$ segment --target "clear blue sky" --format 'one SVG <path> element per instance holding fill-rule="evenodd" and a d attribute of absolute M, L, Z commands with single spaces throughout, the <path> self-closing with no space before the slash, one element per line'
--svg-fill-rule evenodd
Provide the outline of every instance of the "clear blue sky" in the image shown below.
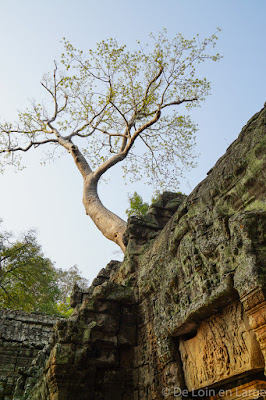
<path fill-rule="evenodd" d="M 197 151 L 200 155 L 197 168 L 188 174 L 179 189 L 188 193 L 205 177 L 207 172 L 237 136 L 242 127 L 253 114 L 261 109 L 266 99 L 265 75 L 266 67 L 265 24 L 266 0 L 148 0 L 122 1 L 118 0 L 93 2 L 86 0 L 47 0 L 43 2 L 36 0 L 0 0 L 1 21 L 0 30 L 1 53 L 0 74 L 0 117 L 6 120 L 16 119 L 16 109 L 24 109 L 28 99 L 37 98 L 43 93 L 39 84 L 42 74 L 51 70 L 54 58 L 59 58 L 62 48 L 60 41 L 64 36 L 77 47 L 85 50 L 94 46 L 96 42 L 111 36 L 133 47 L 137 39 L 145 42 L 149 32 L 157 32 L 165 27 L 171 35 L 180 32 L 189 37 L 198 33 L 204 37 L 213 34 L 218 26 L 222 29 L 216 49 L 225 57 L 220 63 L 206 65 L 206 76 L 212 83 L 212 94 L 199 110 L 193 111 L 193 118 L 199 126 Z M 16 174 L 10 170 L 0 177 L 0 216 L 4 221 L 6 228 L 18 232 L 37 227 L 40 240 L 46 255 L 56 262 L 57 267 L 68 268 L 77 263 L 87 278 L 93 279 L 97 273 L 109 260 L 117 258 L 116 246 L 102 237 L 85 214 L 82 203 L 82 181 L 70 158 L 64 157 L 45 167 L 40 166 L 38 153 L 26 154 L 26 169 Z M 103 183 L 100 188 L 104 204 L 124 218 L 128 194 L 136 190 L 143 195 L 144 199 L 150 201 L 151 189 L 141 184 L 125 186 L 117 167 L 108 184 Z"/>

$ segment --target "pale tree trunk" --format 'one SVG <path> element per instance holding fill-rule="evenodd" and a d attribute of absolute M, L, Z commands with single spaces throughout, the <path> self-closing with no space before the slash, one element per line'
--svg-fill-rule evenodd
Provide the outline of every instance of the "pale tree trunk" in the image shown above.
<path fill-rule="evenodd" d="M 122 160 L 125 156 L 117 155 L 101 165 L 96 171 L 92 171 L 87 161 L 77 146 L 70 142 L 60 138 L 60 144 L 67 149 L 72 156 L 76 165 L 81 173 L 84 181 L 83 196 L 83 203 L 87 214 L 105 237 L 119 245 L 123 252 L 125 252 L 125 246 L 122 239 L 127 226 L 126 222 L 118 216 L 110 211 L 104 206 L 99 198 L 97 190 L 98 183 L 103 173 L 113 165 Z"/>
<path fill-rule="evenodd" d="M 125 252 L 125 246 L 122 239 L 124 233 L 126 229 L 126 222 L 118 216 L 110 211 L 106 208 L 104 206 L 100 200 L 97 192 L 97 188 L 99 177 L 92 172 L 88 175 L 84 177 L 84 181 L 83 202 L 87 215 L 89 215 L 92 220 L 105 237 L 119 245 L 123 252 Z"/>

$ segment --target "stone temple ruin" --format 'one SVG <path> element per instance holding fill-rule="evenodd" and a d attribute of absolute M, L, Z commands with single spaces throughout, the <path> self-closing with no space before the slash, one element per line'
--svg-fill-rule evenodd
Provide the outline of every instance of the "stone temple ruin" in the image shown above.
<path fill-rule="evenodd" d="M 142 217 L 133 216 L 129 220 L 125 240 L 127 251 L 123 262 L 112 261 L 98 275 L 86 293 L 76 288 L 72 298 L 72 306 L 76 309 L 70 319 L 58 319 L 48 344 L 47 336 L 53 321 L 43 318 L 43 325 L 34 326 L 33 316 L 28 323 L 26 317 L 20 322 L 35 330 L 29 344 L 26 337 L 18 339 L 0 328 L 0 355 L 6 362 L 0 361 L 0 400 L 125 400 L 200 399 L 253 400 L 266 398 L 265 360 L 266 356 L 266 241 L 265 233 L 266 218 L 265 190 L 266 106 L 248 121 L 239 136 L 208 174 L 189 196 L 166 192 L 149 209 L 148 214 Z M 4 313 L 1 318 L 9 327 L 22 317 Z M 20 362 L 19 354 L 27 354 Z M 34 333 L 39 338 L 34 345 Z"/>

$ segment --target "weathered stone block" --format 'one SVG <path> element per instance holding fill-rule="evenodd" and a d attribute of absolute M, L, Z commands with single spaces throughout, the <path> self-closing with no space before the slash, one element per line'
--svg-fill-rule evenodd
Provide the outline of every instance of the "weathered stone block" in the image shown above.
<path fill-rule="evenodd" d="M 112 282 L 106 282 L 99 286 L 95 287 L 94 291 L 93 292 L 93 297 L 98 298 L 107 299 L 105 300 L 110 300 L 122 303 L 131 303 L 132 301 L 133 291 L 132 287 L 129 287 L 121 285 L 116 284 Z"/>

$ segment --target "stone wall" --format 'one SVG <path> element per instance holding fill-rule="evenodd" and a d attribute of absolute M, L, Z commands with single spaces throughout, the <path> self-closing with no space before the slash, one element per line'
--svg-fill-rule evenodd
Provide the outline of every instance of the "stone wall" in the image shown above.
<path fill-rule="evenodd" d="M 100 272 L 87 293 L 82 293 L 77 287 L 72 301 L 77 310 L 70 319 L 57 324 L 50 350 L 35 364 L 35 370 L 21 376 L 14 400 L 74 400 L 148 400 L 192 398 L 247 400 L 266 398 L 266 379 L 264 374 L 266 354 L 266 240 L 265 236 L 266 212 L 265 198 L 266 130 L 266 108 L 262 108 L 245 126 L 236 140 L 208 174 L 207 178 L 188 196 L 170 193 L 163 194 L 144 217 L 130 217 L 125 238 L 127 249 L 123 263 L 112 262 Z"/>
<path fill-rule="evenodd" d="M 133 349 L 136 345 L 137 335 L 136 329 L 137 323 L 134 302 L 134 290 L 130 287 L 125 287 L 106 281 L 99 286 L 96 279 L 95 286 L 91 286 L 91 294 L 86 294 L 85 299 L 82 303 L 81 292 L 77 291 L 75 295 L 75 300 L 71 302 L 76 307 L 76 311 L 70 319 L 57 322 L 51 344 L 50 352 L 44 351 L 49 358 L 42 357 L 34 363 L 35 368 L 22 376 L 18 383 L 15 394 L 14 399 L 64 399 L 95 400 L 99 399 L 120 400 L 132 400 L 133 380 L 133 365 L 134 356 Z M 103 277 L 99 274 L 98 281 L 102 281 Z M 106 279 L 108 268 L 104 271 Z"/>
<path fill-rule="evenodd" d="M 43 314 L 21 312 L 10 310 L 0 310 L 0 400 L 7 400 L 11 399 L 18 376 L 19 369 L 30 366 L 33 360 L 41 349 L 46 345 L 51 337 L 53 326 L 57 319 Z"/>
<path fill-rule="evenodd" d="M 260 352 L 266 357 L 266 304 L 265 300 L 266 278 L 266 240 L 265 236 L 266 214 L 265 194 L 266 134 L 266 107 L 249 121 L 240 134 L 238 139 L 231 145 L 207 176 L 183 202 L 170 220 L 156 237 L 144 243 L 137 232 L 143 218 L 134 218 L 129 220 L 127 243 L 129 251 L 123 264 L 113 279 L 122 284 L 129 275 L 130 267 L 139 291 L 139 331 L 135 365 L 138 370 L 138 379 L 137 384 L 139 399 L 161 399 L 163 393 L 169 394 L 168 398 L 172 398 L 175 388 L 190 391 L 221 384 L 226 387 L 226 380 L 232 382 L 235 378 L 235 386 L 241 386 L 240 375 L 245 379 L 258 380 L 257 386 L 266 389 L 265 375 L 263 375 L 264 363 L 260 355 L 260 365 L 246 364 L 246 370 L 241 372 L 234 357 L 243 358 L 245 351 L 239 349 L 239 337 L 243 325 L 240 319 L 232 322 L 225 310 L 235 304 L 247 324 L 241 335 L 247 337 L 251 328 L 253 340 L 251 347 L 257 348 L 259 343 Z M 205 332 L 205 340 L 201 340 L 204 322 L 218 331 L 219 342 L 215 334 L 210 340 Z M 241 329 L 234 330 L 234 336 L 229 339 L 226 330 L 221 328 L 224 323 L 229 326 L 242 325 Z M 188 359 L 184 349 L 192 353 L 196 351 L 195 359 Z M 198 376 L 199 382 L 194 381 L 193 374 Z M 228 341 L 232 343 L 233 349 L 227 346 Z M 215 374 L 209 370 L 217 370 Z"/>

